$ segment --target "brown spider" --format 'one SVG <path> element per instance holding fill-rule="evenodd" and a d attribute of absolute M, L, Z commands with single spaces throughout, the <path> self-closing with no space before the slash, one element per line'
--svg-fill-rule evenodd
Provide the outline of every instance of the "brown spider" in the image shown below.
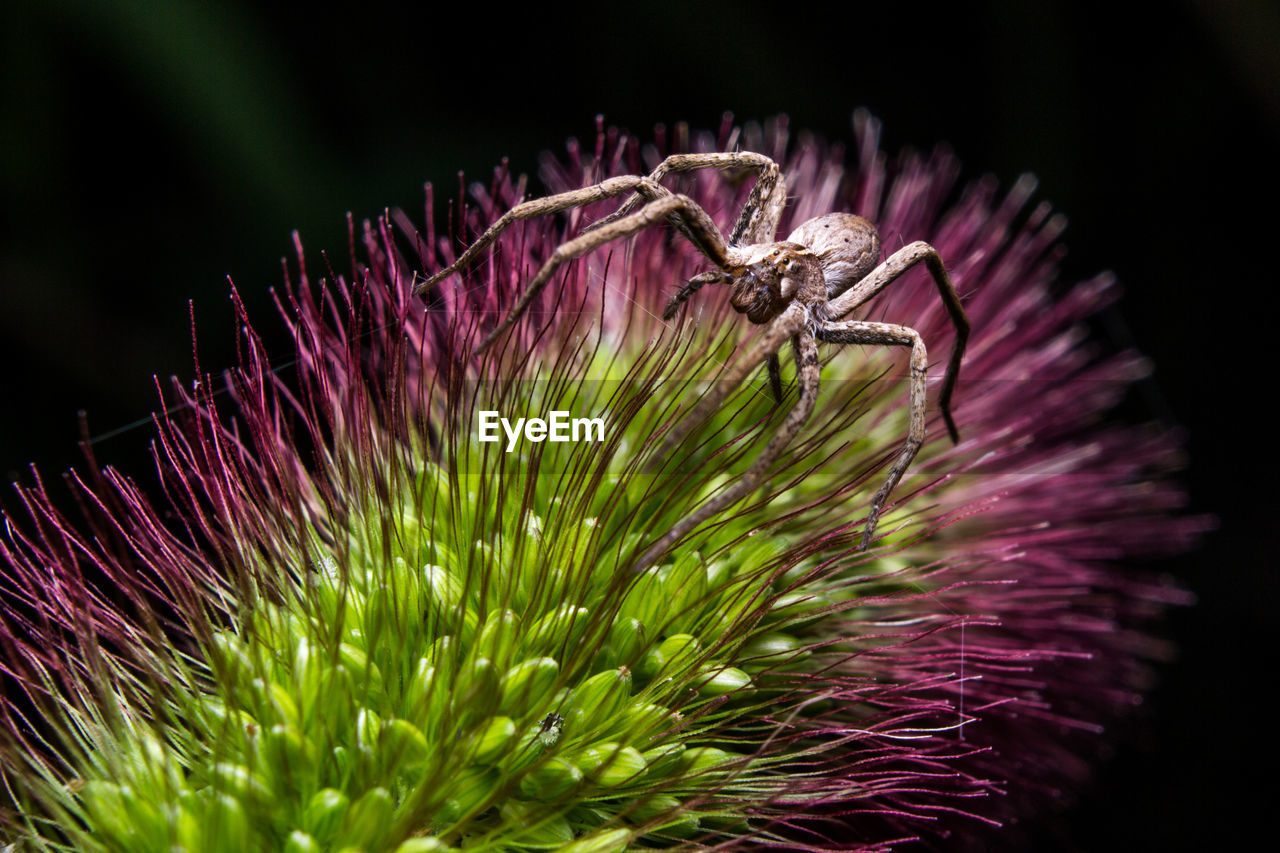
<path fill-rule="evenodd" d="M 619 176 L 591 186 L 519 204 L 502 216 L 452 263 L 419 286 L 424 290 L 468 265 L 512 223 L 632 193 L 616 212 L 593 223 L 584 233 L 558 246 L 506 317 L 481 341 L 475 352 L 482 353 L 523 314 L 561 265 L 609 242 L 667 220 L 717 267 L 693 277 L 667 304 L 663 319 L 672 319 L 681 304 L 708 283 L 731 285 L 731 306 L 765 329 L 745 356 L 736 358 L 688 415 L 667 433 L 655 458 L 666 458 L 698 424 L 715 412 L 758 364 L 766 363 L 775 397 L 782 398 L 778 351 L 790 339 L 797 363 L 799 395 L 795 406 L 746 472 L 671 528 L 639 557 L 632 569 L 637 572 L 652 566 L 679 540 L 705 520 L 751 493 L 763 480 L 771 465 L 812 413 L 821 375 L 816 342 L 910 346 L 910 419 L 907 440 L 870 505 L 860 546 L 865 549 L 871 540 L 885 502 L 922 446 L 926 432 L 926 346 L 915 329 L 889 323 L 841 319 L 866 303 L 916 263 L 925 262 L 955 328 L 955 338 L 938 402 L 952 441 L 959 437 L 949 406 L 969 331 L 969 322 L 937 251 L 925 242 L 910 243 L 877 265 L 881 246 L 875 227 L 862 217 L 836 212 L 804 222 L 783 241 L 774 240 L 786 199 L 785 182 L 775 161 L 753 152 L 672 155 L 647 176 Z M 666 174 L 707 168 L 749 170 L 758 177 L 727 240 L 699 204 L 660 185 Z"/>

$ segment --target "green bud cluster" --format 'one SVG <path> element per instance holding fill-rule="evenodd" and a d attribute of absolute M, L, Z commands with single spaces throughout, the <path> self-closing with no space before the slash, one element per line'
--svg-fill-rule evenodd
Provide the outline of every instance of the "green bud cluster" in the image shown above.
<path fill-rule="evenodd" d="M 291 565 L 271 563 L 246 542 L 250 597 L 216 615 L 201 644 L 174 663 L 162 708 L 138 709 L 121 693 L 127 725 L 86 721 L 77 783 L 61 791 L 67 833 L 83 850 L 212 853 L 248 851 L 442 851 L 455 849 L 604 851 L 677 843 L 711 833 L 744 831 L 739 809 L 787 789 L 786 769 L 768 751 L 774 724 L 759 724 L 762 709 L 778 720 L 797 702 L 794 676 L 810 663 L 805 624 L 850 597 L 837 586 L 802 580 L 812 568 L 770 535 L 746 536 L 746 521 L 729 518 L 702 550 L 680 549 L 666 563 L 632 575 L 621 561 L 686 509 L 657 500 L 663 483 L 636 475 L 627 448 L 641 446 L 646 424 L 613 418 L 620 435 L 611 447 L 542 444 L 533 454 L 506 453 L 470 440 L 464 429 L 446 435 L 445 452 L 428 453 L 415 445 L 380 462 L 387 482 L 365 492 L 335 475 L 345 498 L 290 541 Z M 504 389 L 506 407 L 569 408 L 540 382 Z M 623 386 L 572 406 L 640 409 L 652 389 Z M 733 474 L 718 471 L 686 496 L 695 503 Z M 722 429 L 727 415 L 714 418 L 708 429 Z M 799 491 L 777 504 L 810 499 Z"/>

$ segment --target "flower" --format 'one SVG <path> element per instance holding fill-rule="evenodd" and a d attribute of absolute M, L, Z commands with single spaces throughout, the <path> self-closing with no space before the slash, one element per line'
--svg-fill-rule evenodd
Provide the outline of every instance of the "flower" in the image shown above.
<path fill-rule="evenodd" d="M 158 510 L 131 480 L 110 468 L 70 478 L 87 518 L 77 526 L 57 510 L 41 482 L 18 492 L 28 520 L 6 518 L 1 635 L 7 700 L 0 708 L 6 787 L 15 802 L 4 829 L 36 846 L 96 850 L 335 850 L 558 849 L 580 853 L 652 846 L 890 849 L 918 838 L 977 837 L 1038 808 L 1088 775 L 1088 744 L 1137 697 L 1157 644 L 1146 632 L 1181 590 L 1121 568 L 1130 558 L 1189 547 L 1205 521 L 1178 515 L 1177 436 L 1099 420 L 1144 366 L 1136 355 L 1102 356 L 1077 331 L 1113 290 L 1106 275 L 1052 296 L 1060 220 L 1028 205 L 1029 181 L 998 199 L 993 181 L 978 182 L 949 204 L 958 168 L 947 152 L 885 161 L 870 117 L 859 116 L 858 168 L 846 175 L 841 151 L 804 137 L 789 151 L 785 120 L 691 137 L 683 127 L 651 148 L 603 127 L 590 154 L 571 144 L 568 162 L 544 159 L 543 180 L 553 193 L 648 167 L 669 150 L 726 150 L 733 138 L 784 163 L 793 199 L 788 222 L 847 207 L 876 221 L 887 244 L 926 238 L 946 259 L 975 329 L 956 398 L 960 444 L 932 437 L 896 492 L 871 551 L 857 550 L 869 498 L 905 433 L 906 395 L 896 352 L 830 348 L 818 408 L 758 493 L 688 534 L 659 565 L 633 574 L 629 561 L 747 467 L 787 408 L 744 386 L 669 459 L 655 459 L 659 438 L 751 334 L 714 292 L 702 292 L 679 325 L 658 319 L 672 287 L 696 272 L 694 251 L 656 227 L 569 266 L 495 349 L 479 357 L 473 349 L 556 245 L 610 208 L 605 204 L 511 228 L 476 269 L 416 296 L 419 283 L 525 194 L 504 168 L 450 211 L 447 238 L 436 234 L 429 189 L 425 233 L 399 212 L 352 232 L 352 272 L 313 279 L 302 254 L 278 301 L 296 344 L 296 382 L 274 371 L 246 315 L 244 360 L 229 377 L 236 410 L 229 415 L 204 376 L 158 415 L 156 452 L 169 510 Z M 870 314 L 915 326 L 938 353 L 951 335 L 942 307 L 921 280 L 905 278 L 870 307 Z M 750 183 L 710 170 L 679 178 L 723 228 L 740 210 Z M 561 413 L 583 414 L 581 441 L 543 441 Z M 541 427 L 480 438 L 500 416 L 541 418 Z"/>

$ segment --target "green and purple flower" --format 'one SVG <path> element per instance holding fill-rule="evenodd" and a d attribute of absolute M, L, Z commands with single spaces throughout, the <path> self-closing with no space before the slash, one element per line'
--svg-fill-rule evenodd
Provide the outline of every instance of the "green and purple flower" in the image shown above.
<path fill-rule="evenodd" d="M 352 232 L 351 270 L 316 275 L 301 254 L 278 300 L 296 344 L 296 371 L 275 373 L 249 319 L 229 405 L 202 376 L 157 415 L 156 457 L 165 495 L 156 501 L 112 468 L 69 478 L 85 519 L 67 520 L 38 482 L 17 492 L 23 520 L 6 515 L 0 632 L 0 753 L 9 801 L 0 838 L 44 851 L 358 851 L 703 849 L 890 850 L 920 839 L 988 837 L 1009 820 L 1044 809 L 1087 778 L 1101 728 L 1133 706 L 1160 645 L 1148 632 L 1182 590 L 1122 567 L 1130 559 L 1187 549 L 1206 523 L 1180 514 L 1177 438 L 1156 428 L 1109 425 L 1102 417 L 1145 369 L 1141 357 L 1090 345 L 1080 324 L 1114 294 L 1108 275 L 1053 293 L 1061 219 L 1030 203 L 1026 179 L 1001 196 L 991 180 L 956 191 L 957 164 L 947 152 L 885 160 L 872 119 L 861 115 L 854 168 L 840 150 L 806 137 L 789 146 L 784 121 L 740 129 L 740 144 L 786 164 L 790 223 L 845 209 L 875 220 L 888 247 L 926 239 L 944 256 L 974 326 L 955 400 L 959 445 L 931 420 L 929 441 L 893 496 L 870 550 L 857 549 L 869 500 L 906 434 L 907 391 L 901 354 L 869 348 L 826 348 L 818 408 L 759 493 L 692 532 L 654 569 L 628 572 L 637 555 L 747 467 L 785 413 L 760 381 L 742 389 L 670 459 L 652 460 L 661 437 L 754 333 L 709 286 L 675 323 L 659 319 L 669 294 L 698 270 L 696 252 L 665 229 L 652 229 L 570 265 L 509 336 L 480 358 L 471 351 L 557 244 L 611 209 L 610 203 L 513 227 L 471 273 L 416 296 L 416 286 L 526 193 L 502 168 L 436 227 L 429 191 L 425 231 L 399 212 Z M 719 138 L 677 130 L 648 147 L 614 130 L 543 164 L 542 180 L 553 193 L 649 168 L 671 150 L 723 150 L 734 130 L 727 122 Z M 867 314 L 918 328 L 935 353 L 946 352 L 952 331 L 923 272 L 888 289 Z M 478 440 L 481 412 L 545 420 L 557 411 L 604 424 L 582 441 Z M 707 170 L 679 185 L 726 226 L 740 209 L 751 182 Z"/>

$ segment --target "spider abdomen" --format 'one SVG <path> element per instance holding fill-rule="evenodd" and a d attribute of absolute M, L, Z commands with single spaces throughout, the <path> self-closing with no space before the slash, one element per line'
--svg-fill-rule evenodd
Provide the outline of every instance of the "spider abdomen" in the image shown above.
<path fill-rule="evenodd" d="M 828 298 L 834 298 L 865 277 L 879 263 L 880 241 L 875 225 L 863 218 L 849 213 L 831 213 L 805 221 L 788 236 L 787 242 L 803 244 L 818 257 L 826 280 Z"/>

